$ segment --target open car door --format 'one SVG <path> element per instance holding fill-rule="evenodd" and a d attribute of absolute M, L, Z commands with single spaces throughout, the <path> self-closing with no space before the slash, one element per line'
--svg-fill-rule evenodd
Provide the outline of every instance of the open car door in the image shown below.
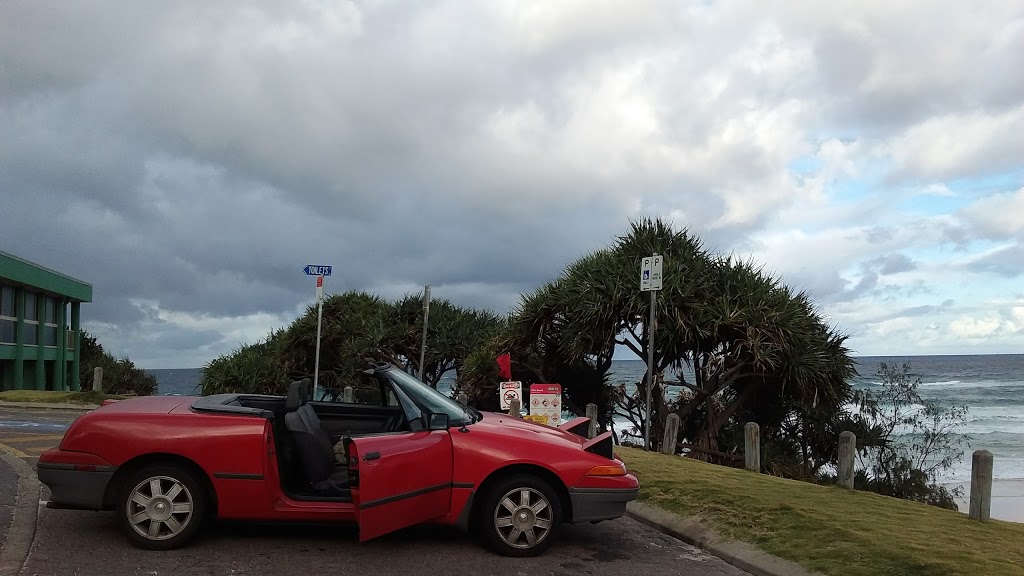
<path fill-rule="evenodd" d="M 447 514 L 451 505 L 451 488 L 453 477 L 453 449 L 449 430 L 426 430 L 415 432 L 374 435 L 351 438 L 347 441 L 352 498 L 356 508 L 360 542 Z"/>

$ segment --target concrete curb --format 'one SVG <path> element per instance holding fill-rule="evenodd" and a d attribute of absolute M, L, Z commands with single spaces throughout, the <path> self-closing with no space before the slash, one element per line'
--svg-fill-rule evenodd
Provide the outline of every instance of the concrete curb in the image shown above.
<path fill-rule="evenodd" d="M 28 410 L 58 410 L 63 411 L 86 412 L 98 408 L 98 405 L 87 405 L 63 403 L 24 402 L 23 402 L 0 402 L 0 408 Z"/>
<path fill-rule="evenodd" d="M 18 488 L 11 525 L 5 542 L 0 551 L 0 576 L 15 576 L 20 572 L 27 560 L 34 538 L 39 507 L 40 493 L 38 478 L 30 466 L 21 459 L 0 449 L 0 457 L 13 467 L 18 476 Z"/>
<path fill-rule="evenodd" d="M 643 502 L 633 501 L 628 504 L 626 515 L 642 523 L 705 551 L 740 569 L 756 576 L 823 576 L 817 572 L 811 572 L 795 563 L 764 552 L 749 544 L 724 538 L 692 519 L 683 517 Z"/>

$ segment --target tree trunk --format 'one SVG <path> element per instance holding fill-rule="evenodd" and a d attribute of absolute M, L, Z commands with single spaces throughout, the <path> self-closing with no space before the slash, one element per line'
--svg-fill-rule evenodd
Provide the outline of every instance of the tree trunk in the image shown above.
<path fill-rule="evenodd" d="M 756 385 L 752 384 L 744 390 L 720 413 L 716 415 L 713 402 L 708 398 L 705 429 L 701 433 L 702 442 L 701 446 L 710 450 L 719 450 L 717 438 L 720 429 L 749 398 L 756 389 Z"/>

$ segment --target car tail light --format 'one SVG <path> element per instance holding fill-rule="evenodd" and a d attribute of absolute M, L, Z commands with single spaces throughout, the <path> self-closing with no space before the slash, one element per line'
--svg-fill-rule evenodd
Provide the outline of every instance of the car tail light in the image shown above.
<path fill-rule="evenodd" d="M 621 476 L 626 474 L 625 468 L 621 463 L 616 465 L 601 465 L 593 467 L 587 474 L 589 476 Z"/>

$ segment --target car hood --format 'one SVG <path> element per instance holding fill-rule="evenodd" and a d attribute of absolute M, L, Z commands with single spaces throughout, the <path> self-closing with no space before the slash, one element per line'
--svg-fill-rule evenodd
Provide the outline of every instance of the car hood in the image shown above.
<path fill-rule="evenodd" d="M 513 417 L 503 413 L 483 412 L 483 419 L 471 426 L 471 428 L 481 430 L 493 435 L 504 436 L 571 446 L 581 448 L 586 440 L 582 437 L 557 428 Z"/>

